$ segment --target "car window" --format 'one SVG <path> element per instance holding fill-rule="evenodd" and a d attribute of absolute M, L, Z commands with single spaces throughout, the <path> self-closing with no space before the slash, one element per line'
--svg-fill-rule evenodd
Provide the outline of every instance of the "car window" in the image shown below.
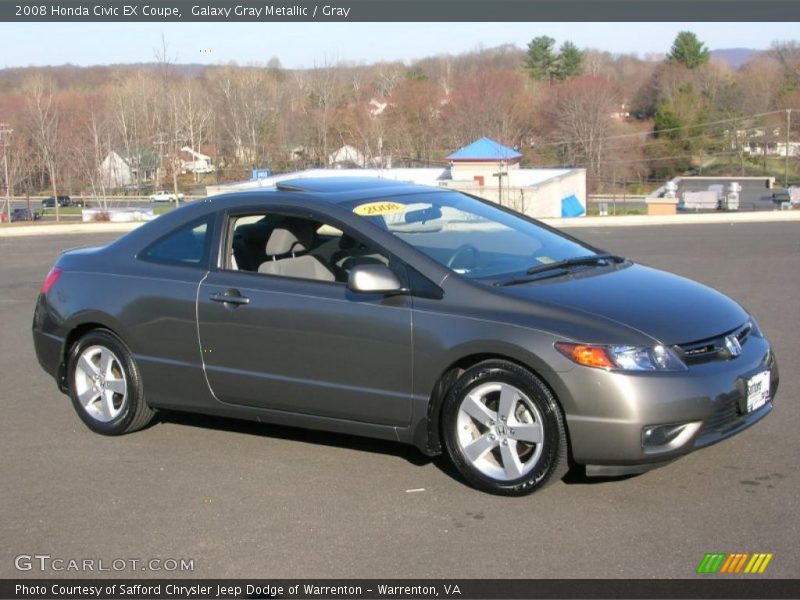
<path fill-rule="evenodd" d="M 182 226 L 163 237 L 154 243 L 141 255 L 143 259 L 154 262 L 169 264 L 189 265 L 200 266 L 204 261 L 209 241 L 210 217 L 199 222 L 195 222 Z"/>
<path fill-rule="evenodd" d="M 373 200 L 365 199 L 344 204 L 356 214 L 389 232 L 448 268 L 469 278 L 482 278 L 522 272 L 532 267 L 549 264 L 564 259 L 595 254 L 591 249 L 568 238 L 491 204 L 457 192 L 435 192 Z"/>
<path fill-rule="evenodd" d="M 353 267 L 360 264 L 378 264 L 389 265 L 390 261 L 384 254 L 376 250 L 363 240 L 343 232 L 339 227 L 323 221 L 289 215 L 258 213 L 231 217 L 229 241 L 225 261 L 225 269 L 258 273 L 265 275 L 317 280 L 335 283 L 345 283 Z"/>

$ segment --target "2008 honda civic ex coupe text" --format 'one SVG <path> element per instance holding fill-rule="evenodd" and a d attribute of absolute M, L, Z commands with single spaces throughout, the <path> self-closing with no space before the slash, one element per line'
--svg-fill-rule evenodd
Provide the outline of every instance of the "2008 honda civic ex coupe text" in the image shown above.
<path fill-rule="evenodd" d="M 459 192 L 376 179 L 310 178 L 281 182 L 276 187 L 200 200 L 164 215 L 105 246 L 65 251 L 45 279 L 35 310 L 33 334 L 38 359 L 90 429 L 112 436 L 147 426 L 158 409 L 189 411 L 376 437 L 413 444 L 428 456 L 446 452 L 468 484 L 491 493 L 525 495 L 562 477 L 569 465 L 585 465 L 588 475 L 636 474 L 738 433 L 770 413 L 779 378 L 775 357 L 756 320 L 733 300 L 703 285 L 608 253 L 495 204 Z"/>

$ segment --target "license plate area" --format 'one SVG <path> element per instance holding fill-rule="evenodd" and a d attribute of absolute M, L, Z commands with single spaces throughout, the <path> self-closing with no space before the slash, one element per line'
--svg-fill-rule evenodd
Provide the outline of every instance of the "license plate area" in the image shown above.
<path fill-rule="evenodd" d="M 745 412 L 750 413 L 762 407 L 770 399 L 770 371 L 766 370 L 757 374 L 746 381 L 746 399 Z"/>

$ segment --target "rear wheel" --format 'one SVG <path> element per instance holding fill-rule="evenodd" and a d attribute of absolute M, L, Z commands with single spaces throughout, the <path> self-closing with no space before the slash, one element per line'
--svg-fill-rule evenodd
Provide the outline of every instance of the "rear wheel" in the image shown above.
<path fill-rule="evenodd" d="M 448 455 L 466 481 L 476 488 L 492 493 L 507 495 L 522 495 L 531 493 L 563 477 L 567 470 L 567 445 L 564 421 L 559 405 L 551 392 L 534 374 L 515 364 L 506 361 L 494 360 L 480 363 L 464 372 L 453 385 L 443 405 L 443 435 Z"/>
<path fill-rule="evenodd" d="M 76 411 L 84 423 L 95 432 L 106 435 L 118 435 L 135 431 L 144 427 L 152 420 L 154 412 L 145 402 L 140 375 L 132 354 L 121 340 L 107 330 L 94 330 L 81 337 L 70 351 L 67 370 L 70 396 Z"/>

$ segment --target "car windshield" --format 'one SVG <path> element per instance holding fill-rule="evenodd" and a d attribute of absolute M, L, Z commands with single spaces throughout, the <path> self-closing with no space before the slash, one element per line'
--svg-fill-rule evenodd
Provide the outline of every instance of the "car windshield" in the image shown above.
<path fill-rule="evenodd" d="M 595 251 L 590 248 L 491 204 L 457 192 L 437 192 L 384 198 L 380 200 L 361 200 L 344 205 L 355 213 L 373 222 L 450 269 L 469 278 L 493 278 L 503 275 L 524 274 L 530 269 L 560 261 L 594 255 Z"/>

